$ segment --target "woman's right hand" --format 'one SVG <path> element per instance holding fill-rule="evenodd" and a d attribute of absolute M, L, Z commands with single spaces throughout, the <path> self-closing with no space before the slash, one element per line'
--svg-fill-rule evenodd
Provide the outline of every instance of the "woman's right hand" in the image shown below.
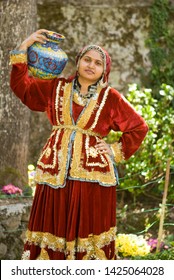
<path fill-rule="evenodd" d="M 19 47 L 19 50 L 26 51 L 27 51 L 28 48 L 35 42 L 39 42 L 43 44 L 49 39 L 44 34 L 44 33 L 48 33 L 49 31 L 45 29 L 41 29 L 37 30 L 37 31 L 33 33 L 23 41 Z"/>

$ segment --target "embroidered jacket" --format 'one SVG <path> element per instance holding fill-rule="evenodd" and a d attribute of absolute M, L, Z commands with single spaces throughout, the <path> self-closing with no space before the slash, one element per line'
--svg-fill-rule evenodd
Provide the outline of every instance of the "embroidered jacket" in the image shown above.
<path fill-rule="evenodd" d="M 111 145 L 115 162 L 119 162 L 124 159 L 128 159 L 138 149 L 146 134 L 148 129 L 146 124 L 142 117 L 138 114 L 125 98 L 117 91 L 109 86 L 103 89 L 98 86 L 97 91 L 82 110 L 76 122 L 73 116 L 79 105 L 73 103 L 72 83 L 68 79 L 62 78 L 58 78 L 51 80 L 41 80 L 28 75 L 27 60 L 25 53 L 11 53 L 11 61 L 13 65 L 11 75 L 11 87 L 16 96 L 20 98 L 22 102 L 32 110 L 37 111 L 46 111 L 49 119 L 53 127 L 52 132 L 40 155 L 37 165 L 36 178 L 36 182 L 40 184 L 46 184 L 56 188 L 65 186 L 67 177 L 73 180 L 78 180 L 96 182 L 105 186 L 112 186 L 117 184 L 117 178 L 114 167 L 113 160 L 108 154 L 101 154 L 95 149 L 95 145 L 99 139 L 105 137 L 112 130 L 121 131 L 122 135 L 119 141 Z"/>

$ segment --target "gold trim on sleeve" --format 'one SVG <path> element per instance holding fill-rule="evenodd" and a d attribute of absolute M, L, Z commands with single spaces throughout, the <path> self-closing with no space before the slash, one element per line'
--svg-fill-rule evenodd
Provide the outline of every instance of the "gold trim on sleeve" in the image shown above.
<path fill-rule="evenodd" d="M 112 144 L 110 144 L 110 145 L 114 158 L 115 162 L 119 163 L 120 162 L 124 160 L 124 155 L 122 149 L 122 144 L 117 142 L 116 142 Z"/>
<path fill-rule="evenodd" d="M 16 54 L 10 54 L 10 64 L 11 64 L 14 65 L 12 64 L 23 63 L 27 63 L 27 53 L 18 53 Z"/>

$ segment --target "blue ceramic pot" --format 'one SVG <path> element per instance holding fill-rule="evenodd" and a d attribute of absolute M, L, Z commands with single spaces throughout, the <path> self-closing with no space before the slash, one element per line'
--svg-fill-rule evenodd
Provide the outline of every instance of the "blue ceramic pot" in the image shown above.
<path fill-rule="evenodd" d="M 50 31 L 48 35 L 47 33 L 46 35 L 49 40 L 44 44 L 38 43 L 40 42 L 35 42 L 33 45 L 28 48 L 28 67 L 30 74 L 36 77 L 43 79 L 52 79 L 58 76 L 63 70 L 68 60 L 68 58 L 66 54 L 59 46 L 59 42 L 65 39 L 63 35 L 53 32 Z"/>

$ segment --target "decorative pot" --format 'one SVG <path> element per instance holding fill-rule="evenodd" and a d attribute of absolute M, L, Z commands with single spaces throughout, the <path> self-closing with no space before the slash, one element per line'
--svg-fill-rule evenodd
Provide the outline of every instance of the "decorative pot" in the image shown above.
<path fill-rule="evenodd" d="M 51 31 L 45 36 L 50 39 L 43 44 L 36 42 L 28 48 L 28 67 L 30 74 L 36 77 L 43 79 L 52 79 L 58 76 L 63 70 L 68 60 L 68 58 L 66 54 L 59 46 L 59 42 L 65 39 L 66 38 L 62 35 Z"/>

